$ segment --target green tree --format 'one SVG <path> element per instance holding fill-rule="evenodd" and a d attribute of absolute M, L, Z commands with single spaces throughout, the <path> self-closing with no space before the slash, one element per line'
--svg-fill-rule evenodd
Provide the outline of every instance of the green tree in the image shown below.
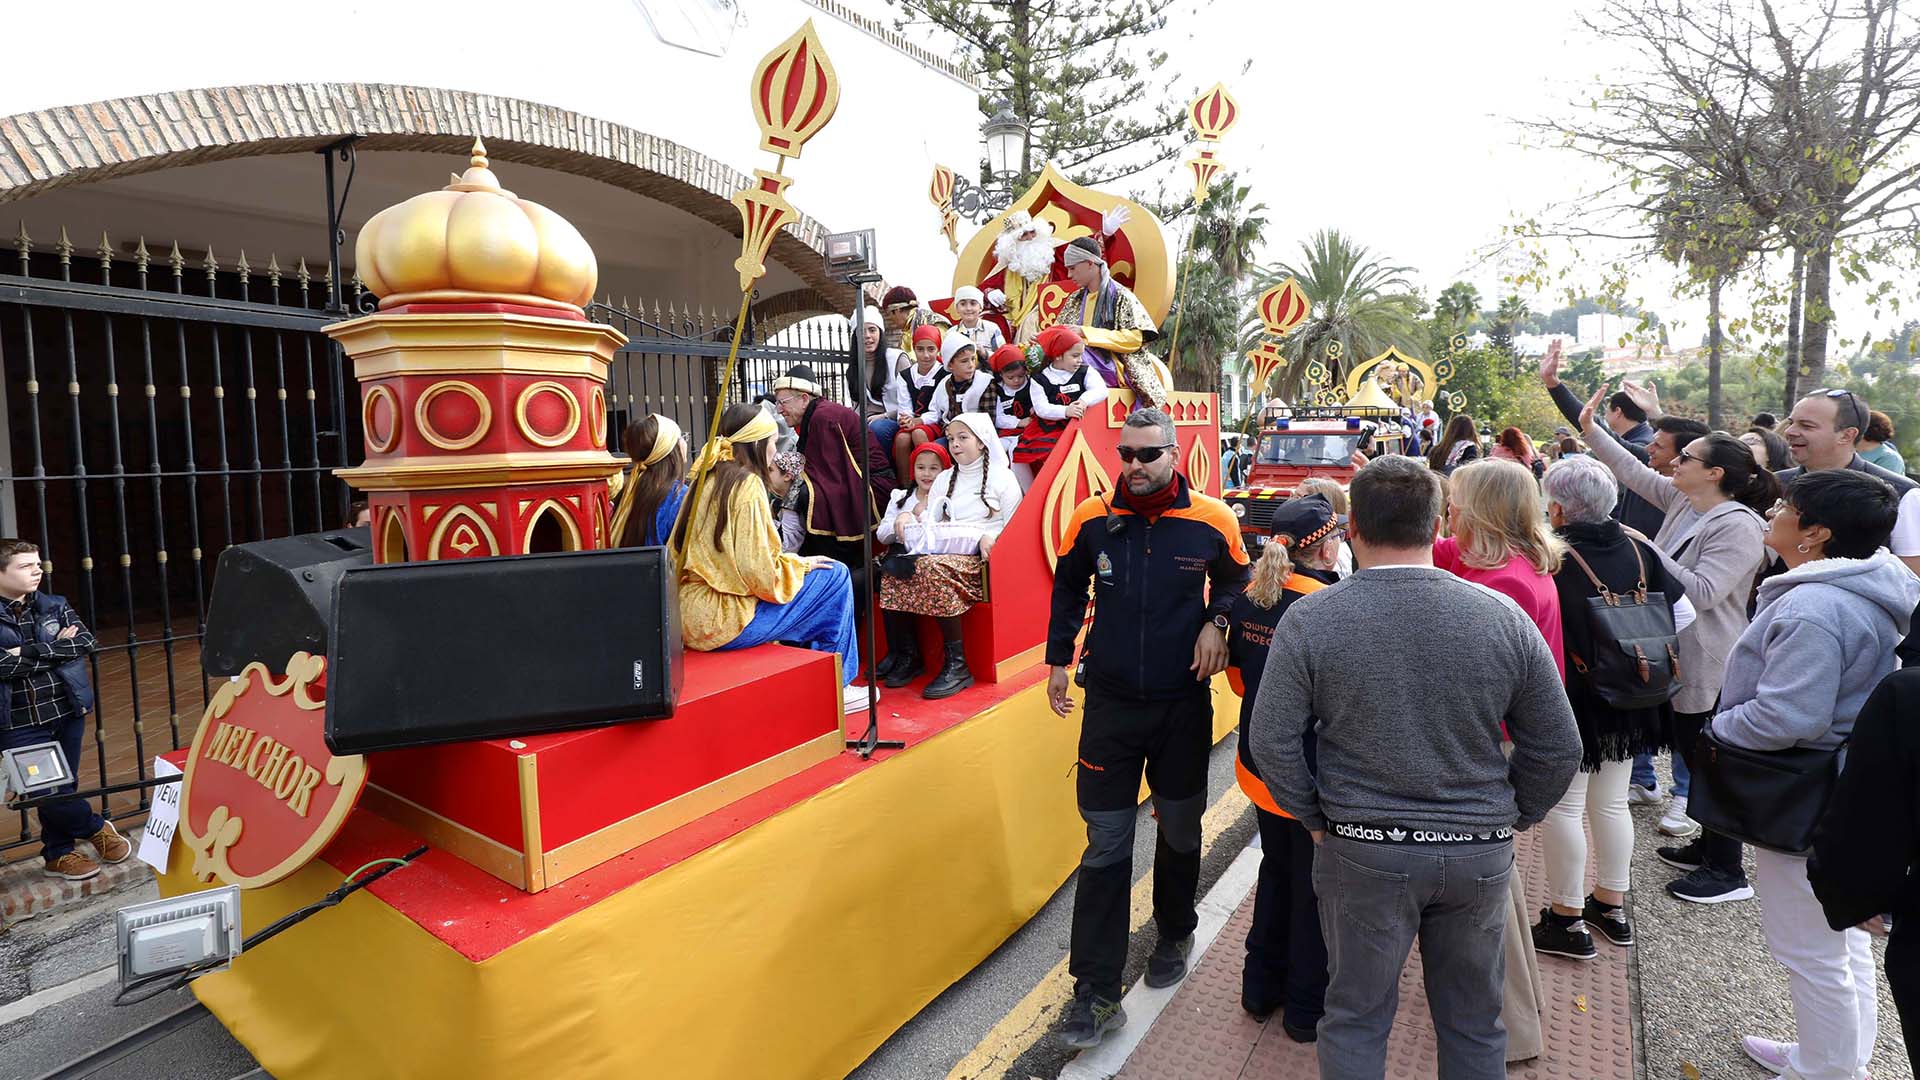
<path fill-rule="evenodd" d="M 1494 347 L 1502 350 L 1512 355 L 1514 337 L 1519 326 L 1529 315 L 1526 302 L 1516 295 L 1510 295 L 1501 301 L 1497 308 L 1487 316 L 1486 321 L 1489 327 L 1488 335 Z"/>
<path fill-rule="evenodd" d="M 1455 281 L 1444 289 L 1436 300 L 1434 306 L 1436 317 L 1443 322 L 1449 334 L 1455 331 L 1470 329 L 1478 316 L 1481 298 L 1476 287 L 1464 281 Z"/>
<path fill-rule="evenodd" d="M 978 73 L 984 89 L 979 102 L 983 122 L 1004 103 L 1028 128 L 1014 189 L 1024 188 L 1043 164 L 1051 161 L 1079 183 L 1095 186 L 1133 175 L 1173 159 L 1185 145 L 1185 104 L 1193 95 L 1177 93 L 1172 80 L 1158 78 L 1167 53 L 1152 46 L 1166 26 L 1173 0 L 888 0 L 905 14 L 897 26 L 917 38 L 930 26 L 951 35 L 960 44 L 958 59 Z"/>
<path fill-rule="evenodd" d="M 1250 203 L 1250 189 L 1230 175 L 1217 179 L 1206 201 L 1198 209 L 1193 226 L 1191 255 L 1185 270 L 1188 278 L 1181 290 L 1180 308 L 1169 316 L 1169 324 L 1178 326 L 1178 342 L 1166 333 L 1156 343 L 1157 351 L 1168 353 L 1177 344 L 1179 354 L 1166 356 L 1179 388 L 1211 392 L 1220 388 L 1223 359 L 1235 350 L 1240 321 L 1249 303 L 1245 284 L 1254 267 L 1254 252 L 1263 240 L 1266 223 L 1264 203 Z"/>
<path fill-rule="evenodd" d="M 1311 304 L 1308 319 L 1286 337 L 1281 349 L 1286 361 L 1277 377 L 1278 393 L 1291 401 L 1300 395 L 1308 366 L 1315 361 L 1326 363 L 1332 351 L 1339 354 L 1328 366 L 1334 384 L 1342 382 L 1349 370 L 1393 346 L 1414 357 L 1426 356 L 1424 330 L 1418 318 L 1424 306 L 1407 277 L 1410 268 L 1391 264 L 1337 230 L 1321 230 L 1302 243 L 1300 257 L 1291 263 L 1280 263 L 1256 273 L 1250 291 L 1254 295 L 1290 277 L 1297 279 Z M 1242 346 L 1251 347 L 1263 334 L 1257 315 L 1250 312 L 1242 327 Z"/>

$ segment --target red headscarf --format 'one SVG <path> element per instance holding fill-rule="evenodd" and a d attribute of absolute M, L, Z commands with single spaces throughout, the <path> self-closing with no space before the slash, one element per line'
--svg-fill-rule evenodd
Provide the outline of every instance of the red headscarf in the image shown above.
<path fill-rule="evenodd" d="M 911 340 L 916 346 L 920 341 L 925 341 L 933 345 L 938 349 L 941 344 L 942 332 L 939 327 L 929 324 L 923 324 L 914 329 Z"/>
<path fill-rule="evenodd" d="M 1011 344 L 1004 344 L 994 352 L 991 358 L 991 367 L 996 373 L 1003 372 L 1012 368 L 1025 366 L 1026 358 L 1025 351 L 1019 346 Z"/>
<path fill-rule="evenodd" d="M 1073 326 L 1057 325 L 1041 332 L 1035 339 L 1049 359 L 1057 359 L 1083 340 L 1082 336 Z"/>
<path fill-rule="evenodd" d="M 911 457 L 916 458 L 922 454 L 930 454 L 934 456 L 941 462 L 943 469 L 952 467 L 952 459 L 948 450 L 938 443 L 929 441 L 915 448 Z"/>

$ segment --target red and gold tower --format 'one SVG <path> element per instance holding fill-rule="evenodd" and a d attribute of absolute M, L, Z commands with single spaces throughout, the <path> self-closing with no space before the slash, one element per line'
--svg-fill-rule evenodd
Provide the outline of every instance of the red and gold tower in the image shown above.
<path fill-rule="evenodd" d="M 362 393 L 365 464 L 338 474 L 369 497 L 378 563 L 602 548 L 610 515 L 608 480 L 626 464 L 608 453 L 605 387 L 611 356 L 627 339 L 615 329 L 587 321 L 583 311 L 598 281 L 595 255 L 575 227 L 554 212 L 502 188 L 476 139 L 468 169 L 442 190 L 420 194 L 375 215 L 357 236 L 356 267 L 367 288 L 380 298 L 379 312 L 325 328 L 352 359 Z"/>

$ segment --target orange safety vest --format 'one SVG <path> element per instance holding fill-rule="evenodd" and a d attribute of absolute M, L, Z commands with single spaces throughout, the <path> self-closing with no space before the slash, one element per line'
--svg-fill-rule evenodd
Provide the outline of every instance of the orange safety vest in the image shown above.
<path fill-rule="evenodd" d="M 1236 748 L 1235 759 L 1235 774 L 1240 789 L 1258 809 L 1291 819 L 1292 815 L 1278 807 L 1265 783 L 1247 767 Z M 1295 573 L 1283 585 L 1283 590 L 1306 595 L 1326 587 L 1326 583 Z M 1226 672 L 1229 683 L 1235 694 L 1244 698 L 1246 691 L 1243 675 L 1238 666 L 1230 666 Z M 1246 738 L 1243 730 L 1241 737 Z"/>

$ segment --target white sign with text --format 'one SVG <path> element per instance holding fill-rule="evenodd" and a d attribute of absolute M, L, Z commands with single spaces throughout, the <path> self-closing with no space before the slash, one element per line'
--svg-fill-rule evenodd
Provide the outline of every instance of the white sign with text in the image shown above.
<path fill-rule="evenodd" d="M 147 822 L 140 835 L 137 858 L 163 873 L 167 870 L 169 852 L 180 815 L 180 782 L 163 784 L 155 788 Z M 154 777 L 181 776 L 183 770 L 164 759 L 156 758 L 153 763 Z"/>

